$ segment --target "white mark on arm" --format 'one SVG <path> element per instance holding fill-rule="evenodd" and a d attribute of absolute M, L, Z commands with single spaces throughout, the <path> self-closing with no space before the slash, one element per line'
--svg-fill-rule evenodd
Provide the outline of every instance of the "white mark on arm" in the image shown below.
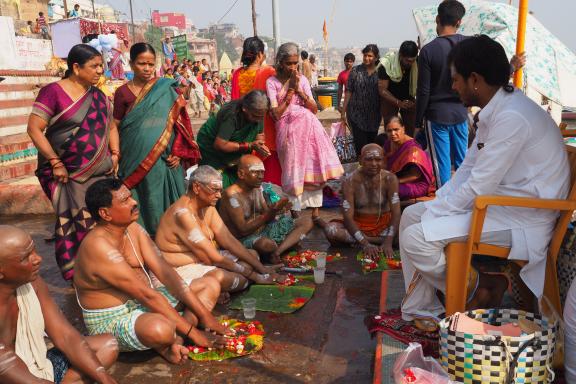
<path fill-rule="evenodd" d="M 114 249 L 107 251 L 107 256 L 110 261 L 115 264 L 123 262 L 125 260 L 123 256 L 118 250 Z"/>
<path fill-rule="evenodd" d="M 342 203 L 342 206 L 345 211 L 348 211 L 351 207 L 350 203 L 345 199 L 344 199 Z"/>
<path fill-rule="evenodd" d="M 391 202 L 393 205 L 398 204 L 400 203 L 400 199 L 398 193 L 396 192 L 395 191 L 392 197 Z"/>
<path fill-rule="evenodd" d="M 362 232 L 360 231 L 356 231 L 354 234 L 354 238 L 359 242 L 362 242 L 360 241 L 364 240 L 364 236 Z"/>
<path fill-rule="evenodd" d="M 181 207 L 177 209 L 173 212 L 174 216 L 178 216 L 184 214 L 189 214 L 190 212 L 188 208 L 184 207 Z"/>
<path fill-rule="evenodd" d="M 229 200 L 230 204 L 233 208 L 238 208 L 240 207 L 240 203 L 239 202 L 235 197 L 231 197 Z"/>
<path fill-rule="evenodd" d="M 189 232 L 188 239 L 194 243 L 198 243 L 206 239 L 206 238 L 200 229 L 196 228 L 194 228 Z"/>

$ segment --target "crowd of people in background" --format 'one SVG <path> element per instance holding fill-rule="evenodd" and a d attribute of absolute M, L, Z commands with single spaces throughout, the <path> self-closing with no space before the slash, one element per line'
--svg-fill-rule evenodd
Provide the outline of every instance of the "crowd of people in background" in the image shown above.
<path fill-rule="evenodd" d="M 109 98 L 96 87 L 103 75 L 105 57 L 91 45 L 78 44 L 69 51 L 65 78 L 41 88 L 29 119 L 28 132 L 39 153 L 37 176 L 56 213 L 55 253 L 63 278 L 73 280 L 87 332 L 102 339 L 83 338 L 56 315 L 44 283 L 36 276 L 40 261 L 26 232 L 0 225 L 0 289 L 27 287 L 20 295 L 40 296 L 40 305 L 30 305 L 30 311 L 43 311 L 47 330 L 68 359 L 68 366 L 57 375 L 82 375 L 106 384 L 115 382 L 106 372 L 119 351 L 155 350 L 172 364 L 186 359 L 185 338 L 203 347 L 221 347 L 230 330 L 210 313 L 218 300 L 254 284 L 282 283 L 285 277 L 276 272 L 281 253 L 296 245 L 316 224 L 332 244 L 359 247 L 367 258 L 394 257 L 394 241 L 398 238 L 406 293 L 401 309 L 403 318 L 422 332 L 436 332 L 443 307 L 436 293 L 445 291 L 445 246 L 454 239 L 465 240 L 472 204 L 477 195 L 493 194 L 555 199 L 565 199 L 569 183 L 569 169 L 559 132 L 548 114 L 509 84 L 511 70 L 523 66 L 523 56 L 508 61 L 502 45 L 486 36 L 467 37 L 457 33 L 466 8 L 456 0 L 445 0 L 438 6 L 437 38 L 420 49 L 417 42 L 405 41 L 397 49 L 381 56 L 376 43 L 364 46 L 361 64 L 354 66 L 355 55 L 344 55 L 344 69 L 337 78 L 340 122 L 351 131 L 360 167 L 346 174 L 331 139 L 317 116 L 318 108 L 313 89 L 319 84 L 316 58 L 289 41 L 278 48 L 273 66 L 266 64 L 265 44 L 256 36 L 245 39 L 239 67 L 232 73 L 222 73 L 207 62 L 178 58 L 168 37 L 163 40 L 163 65 L 150 43 L 134 43 L 129 51 L 130 76 Z M 498 208 L 488 214 L 482 239 L 509 247 L 527 262 L 525 280 L 536 296 L 542 295 L 545 249 L 557 213 L 527 213 L 517 208 Z M 468 305 L 491 309 L 499 305 L 507 283 L 472 268 Z M 339 179 L 341 184 L 341 218 L 328 223 L 320 217 L 325 183 Z M 46 315 L 55 315 L 74 344 L 66 347 L 63 337 Z M 207 117 L 194 138 L 191 117 Z M 110 58 L 115 67 L 126 63 L 121 49 Z M 49 33 L 41 13 L 35 24 L 42 33 Z M 482 109 L 468 125 L 469 106 Z M 42 344 L 43 329 L 36 329 L 33 343 Z M 430 198 L 404 208 L 404 202 L 421 197 Z M 469 147 L 469 126 L 479 130 Z M 20 259 L 14 261 L 4 247 L 14 248 Z M 279 192 L 265 190 L 263 183 L 277 184 Z M 566 318 L 568 324 L 576 317 L 573 308 Z M 300 213 L 311 207 L 311 219 Z M 574 351 L 575 336 L 566 350 Z M 78 17 L 76 5 L 68 17 Z M 74 356 L 74 350 L 83 351 L 84 357 Z M 0 358 L 7 353 L 1 343 Z M 576 302 L 573 286 L 570 302 Z M 51 381 L 54 375 L 39 373 Z"/>
<path fill-rule="evenodd" d="M 217 70 L 211 70 L 208 62 L 204 59 L 201 61 L 193 61 L 190 59 L 184 59 L 180 61 L 176 58 L 171 58 L 165 53 L 165 60 L 163 64 L 157 72 L 157 76 L 177 80 L 184 97 L 188 101 L 194 117 L 207 117 L 208 114 L 217 112 L 223 105 L 231 100 L 230 74 L 225 72 L 221 73 Z M 203 111 L 207 113 L 202 115 Z"/>

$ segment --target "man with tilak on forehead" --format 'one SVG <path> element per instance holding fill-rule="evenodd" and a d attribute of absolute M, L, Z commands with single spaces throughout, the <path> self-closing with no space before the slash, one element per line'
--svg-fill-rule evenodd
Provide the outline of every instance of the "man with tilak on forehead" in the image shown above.
<path fill-rule="evenodd" d="M 264 266 L 259 260 L 258 255 L 255 251 L 246 249 L 227 228 L 215 207 L 223 192 L 221 174 L 209 165 L 201 165 L 191 175 L 188 193 L 175 202 L 162 216 L 155 239 L 166 260 L 172 265 L 183 278 L 196 278 L 204 275 L 215 277 L 220 283 L 223 292 L 233 292 L 246 289 L 251 281 L 261 284 L 272 284 L 283 281 L 284 277 L 275 273 L 275 267 Z"/>
<path fill-rule="evenodd" d="M 265 170 L 263 162 L 258 157 L 251 155 L 243 155 L 238 166 L 238 181 L 225 190 L 219 209 L 222 218 L 232 233 L 237 236 L 245 247 L 256 250 L 263 259 L 267 259 L 272 263 L 281 263 L 280 257 L 284 252 L 297 245 L 313 227 L 312 220 L 308 217 L 301 217 L 295 220 L 284 212 L 290 208 L 289 198 L 285 197 L 274 203 L 268 203 L 263 195 L 262 184 Z"/>
<path fill-rule="evenodd" d="M 344 220 L 337 220 L 327 223 L 320 219 L 316 219 L 316 224 L 322 227 L 328 240 L 334 245 L 349 244 L 359 244 L 367 258 L 374 258 L 383 252 L 388 259 L 393 257 L 392 243 L 397 231 L 401 214 L 398 190 L 398 181 L 395 175 L 384 169 L 384 154 L 382 148 L 376 144 L 368 144 L 362 148 L 359 168 L 343 179 L 342 186 L 343 199 L 341 209 Z"/>

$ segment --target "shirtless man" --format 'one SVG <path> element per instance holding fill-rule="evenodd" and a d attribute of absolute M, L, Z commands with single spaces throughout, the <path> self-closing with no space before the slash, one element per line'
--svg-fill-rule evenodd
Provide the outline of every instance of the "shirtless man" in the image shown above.
<path fill-rule="evenodd" d="M 223 291 L 232 292 L 245 289 L 252 280 L 258 284 L 272 284 L 283 281 L 284 277 L 274 273 L 275 267 L 266 267 L 261 264 L 255 251 L 248 250 L 232 235 L 223 222 L 215 207 L 222 194 L 222 181 L 221 174 L 213 168 L 207 165 L 198 167 L 191 175 L 188 193 L 175 202 L 164 214 L 160 221 L 155 239 L 166 260 L 184 277 L 193 278 L 204 275 L 217 277 Z"/>
<path fill-rule="evenodd" d="M 366 257 L 373 258 L 382 252 L 389 258 L 393 258 L 392 242 L 397 231 L 401 215 L 398 191 L 398 181 L 395 175 L 384 169 L 384 154 L 382 148 L 376 144 L 368 144 L 361 149 L 360 167 L 343 180 L 342 186 L 343 198 L 342 206 L 343 222 L 334 222 L 326 223 L 321 220 L 315 222 L 324 229 L 327 239 L 334 244 L 350 244 L 359 243 Z"/>
<path fill-rule="evenodd" d="M 238 181 L 224 191 L 224 197 L 220 204 L 219 211 L 224 222 L 235 236 L 239 238 L 245 247 L 257 251 L 261 257 L 269 258 L 272 263 L 281 263 L 280 255 L 297 244 L 313 227 L 311 219 L 303 217 L 295 220 L 290 216 L 282 214 L 284 210 L 289 208 L 289 201 L 286 197 L 273 204 L 268 204 L 263 195 L 261 188 L 265 170 L 263 162 L 257 157 L 252 155 L 243 155 L 240 160 L 238 167 Z"/>
<path fill-rule="evenodd" d="M 132 197 L 130 191 L 118 179 L 106 179 L 95 183 L 86 191 L 86 207 L 98 223 L 83 240 L 79 249 L 75 269 L 74 283 L 86 326 L 90 334 L 111 333 L 116 337 L 121 351 L 129 351 L 154 349 L 171 363 L 179 363 L 186 359 L 188 351 L 182 344 L 185 336 L 195 344 L 207 347 L 219 346 L 225 341 L 220 337 L 197 329 L 200 323 L 206 328 L 222 334 L 229 332 L 210 313 L 220 293 L 220 287 L 216 278 L 206 277 L 189 282 L 182 279 L 164 259 L 145 230 L 136 222 L 139 214 L 137 203 Z M 178 314 L 183 309 L 183 315 Z"/>
<path fill-rule="evenodd" d="M 113 384 L 117 382 L 106 371 L 115 361 L 118 355 L 118 344 L 111 335 L 103 335 L 84 337 L 70 324 L 51 297 L 44 281 L 38 276 L 42 259 L 36 251 L 33 240 L 25 231 L 12 226 L 0 225 L 0 320 L 0 382 L 5 384 L 20 383 L 84 383 L 92 382 Z M 52 341 L 54 348 L 48 350 L 44 340 L 45 332 Z"/>

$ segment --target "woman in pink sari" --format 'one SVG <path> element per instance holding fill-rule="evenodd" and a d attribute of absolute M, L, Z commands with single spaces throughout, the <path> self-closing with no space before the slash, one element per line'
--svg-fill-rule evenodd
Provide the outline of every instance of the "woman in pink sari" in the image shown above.
<path fill-rule="evenodd" d="M 418 143 L 411 137 L 406 135 L 403 120 L 398 116 L 392 116 L 385 119 L 385 128 L 388 138 L 383 147 L 386 155 L 387 169 L 396 175 L 399 181 L 399 191 L 400 199 L 404 200 L 427 196 L 435 191 L 435 184 L 433 170 L 431 161 L 427 153 L 423 151 Z"/>
<path fill-rule="evenodd" d="M 297 45 L 293 43 L 285 43 L 279 47 L 276 59 L 276 75 L 271 77 L 267 81 L 267 92 L 271 102 L 271 114 L 276 123 L 276 144 L 282 170 L 282 189 L 289 195 L 294 212 L 309 207 L 315 208 L 312 214 L 313 218 L 318 217 L 318 209 L 322 204 L 322 186 L 327 180 L 338 178 L 344 173 L 343 169 L 333 145 L 324 128 L 315 115 L 317 108 L 315 100 L 313 99 L 309 82 L 298 70 L 299 51 Z"/>

